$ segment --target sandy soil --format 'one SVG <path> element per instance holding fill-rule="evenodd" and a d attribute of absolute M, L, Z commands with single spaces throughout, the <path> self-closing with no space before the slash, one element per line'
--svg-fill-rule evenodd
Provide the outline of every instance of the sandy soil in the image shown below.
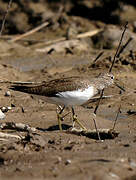
<path fill-rule="evenodd" d="M 110 98 L 102 101 L 97 114 L 97 123 L 99 128 L 112 128 L 120 103 L 121 105 L 121 113 L 117 121 L 116 130 L 120 132 L 119 136 L 112 140 L 108 139 L 102 142 L 82 136 L 72 135 L 65 132 L 60 132 L 58 129 L 56 115 L 56 106 L 31 97 L 31 96 L 23 93 L 11 91 L 11 96 L 7 97 L 3 96 L 8 89 L 6 85 L 2 85 L 0 93 L 1 99 L 1 105 L 6 107 L 11 106 L 11 103 L 16 106 L 7 112 L 5 120 L 0 121 L 3 122 L 10 122 L 23 123 L 42 129 L 37 133 L 32 135 L 33 142 L 22 142 L 15 140 L 2 142 L 0 147 L 1 167 L 0 165 L 2 179 L 6 178 L 19 179 L 43 179 L 47 178 L 54 179 L 85 179 L 89 178 L 98 179 L 123 179 L 135 175 L 136 164 L 135 151 L 136 146 L 135 143 L 135 131 L 136 127 L 135 120 L 135 113 L 130 115 L 126 112 L 135 110 L 135 102 L 136 100 L 134 91 L 135 83 L 135 72 L 130 71 L 126 72 L 123 70 L 118 73 L 114 73 L 117 77 L 124 85 L 127 90 L 124 94 L 120 95 L 120 90 L 116 87 L 112 87 L 105 91 L 105 95 L 114 95 Z M 16 80 L 20 80 L 24 81 L 29 80 L 37 80 L 39 76 L 41 80 L 51 79 L 48 72 L 43 73 L 43 71 L 23 72 L 19 72 L 15 68 L 1 66 L 1 79 Z M 93 130 L 94 126 L 91 113 L 93 112 L 96 103 L 90 103 L 88 106 L 92 109 L 86 109 L 82 107 L 76 107 L 75 109 L 78 116 L 83 124 Z M 58 77 L 70 75 L 80 75 L 79 68 L 76 68 L 62 73 L 58 73 L 52 77 Z M 89 69 L 81 73 L 87 76 L 95 76 L 98 71 L 94 69 Z M 67 116 L 63 122 L 65 128 L 68 128 L 72 123 L 70 116 Z M 25 134 L 22 132 L 12 132 L 15 134 Z M 53 69 L 49 72 L 53 73 Z M 24 111 L 22 113 L 22 107 Z"/>

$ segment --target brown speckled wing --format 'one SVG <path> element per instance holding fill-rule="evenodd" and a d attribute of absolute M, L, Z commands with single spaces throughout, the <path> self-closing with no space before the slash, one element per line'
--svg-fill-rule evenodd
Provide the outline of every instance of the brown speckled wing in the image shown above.
<path fill-rule="evenodd" d="M 89 80 L 85 79 L 82 79 L 78 77 L 68 77 L 70 78 L 65 78 L 52 80 L 47 82 L 44 82 L 39 85 L 16 85 L 16 84 L 11 86 L 10 89 L 17 91 L 24 92 L 26 93 L 39 95 L 44 96 L 50 97 L 51 96 L 56 96 L 57 93 L 65 91 L 70 91 L 78 89 L 80 89 L 88 87 L 89 83 Z"/>

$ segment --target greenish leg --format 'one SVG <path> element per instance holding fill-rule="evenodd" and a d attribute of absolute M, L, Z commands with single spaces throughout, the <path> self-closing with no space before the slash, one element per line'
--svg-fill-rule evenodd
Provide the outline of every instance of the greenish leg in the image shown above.
<path fill-rule="evenodd" d="M 96 130 L 97 136 L 98 134 L 98 138 L 101 142 L 101 140 L 100 134 L 97 127 L 96 119 L 95 118 L 96 118 L 96 114 L 94 114 L 94 118 L 93 117 L 94 125 Z"/>
<path fill-rule="evenodd" d="M 72 106 L 72 111 L 73 125 L 74 128 L 75 124 L 76 122 L 83 130 L 87 130 L 77 118 L 77 116 L 75 114 L 74 108 Z"/>
<path fill-rule="evenodd" d="M 57 108 L 57 112 L 59 109 L 59 113 L 58 111 L 57 114 L 58 123 L 60 131 L 62 131 L 62 127 L 61 122 L 63 117 L 62 116 L 62 115 L 63 110 L 64 112 L 65 106 L 61 107 L 62 106 L 58 106 Z"/>

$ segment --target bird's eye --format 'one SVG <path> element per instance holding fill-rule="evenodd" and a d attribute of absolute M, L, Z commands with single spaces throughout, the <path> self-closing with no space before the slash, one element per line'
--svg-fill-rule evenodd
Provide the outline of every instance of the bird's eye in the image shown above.
<path fill-rule="evenodd" d="M 114 79 L 114 76 L 111 76 L 111 79 Z"/>

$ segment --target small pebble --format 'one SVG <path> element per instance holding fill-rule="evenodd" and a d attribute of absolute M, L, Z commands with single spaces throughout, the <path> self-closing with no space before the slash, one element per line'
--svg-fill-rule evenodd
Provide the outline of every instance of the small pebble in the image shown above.
<path fill-rule="evenodd" d="M 71 160 L 69 159 L 68 158 L 65 162 L 65 165 L 71 164 Z"/>
<path fill-rule="evenodd" d="M 3 120 L 4 119 L 6 115 L 1 111 L 1 108 L 0 111 L 0 120 Z"/>
<path fill-rule="evenodd" d="M 9 110 L 11 110 L 13 108 L 9 106 L 9 107 L 6 108 Z"/>
<path fill-rule="evenodd" d="M 60 163 L 62 160 L 62 158 L 60 156 L 58 157 L 57 158 L 56 164 Z"/>
<path fill-rule="evenodd" d="M 58 157 L 58 162 L 61 162 L 62 160 L 62 158 L 60 157 Z"/>
<path fill-rule="evenodd" d="M 22 113 L 25 113 L 25 111 L 23 107 L 21 107 Z"/>
<path fill-rule="evenodd" d="M 5 96 L 11 96 L 11 95 L 10 91 L 6 91 L 8 92 L 5 92 Z"/>
<path fill-rule="evenodd" d="M 11 103 L 11 107 L 17 107 L 15 105 Z"/>
<path fill-rule="evenodd" d="M 4 112 L 2 113 L 7 112 L 7 108 L 3 106 L 1 109 L 1 111 Z"/>

